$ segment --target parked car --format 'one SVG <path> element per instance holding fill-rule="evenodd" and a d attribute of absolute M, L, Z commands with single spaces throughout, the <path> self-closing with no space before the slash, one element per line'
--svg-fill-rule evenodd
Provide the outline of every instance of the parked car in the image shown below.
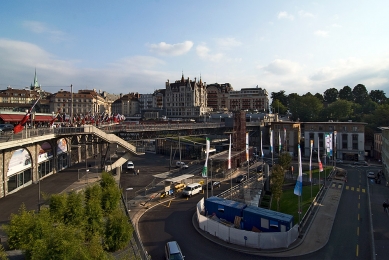
<path fill-rule="evenodd" d="M 217 181 L 210 181 L 212 182 L 208 182 L 207 187 L 208 190 L 211 190 L 213 186 L 213 189 L 219 188 L 221 186 L 221 182 Z"/>
<path fill-rule="evenodd" d="M 165 247 L 165 254 L 166 260 L 183 260 L 184 258 L 184 257 L 180 248 L 177 242 L 175 241 L 170 241 L 169 243 L 168 241 Z"/>
<path fill-rule="evenodd" d="M 185 169 L 189 167 L 188 165 L 181 161 L 177 161 L 176 164 L 176 168 L 184 168 Z"/>
<path fill-rule="evenodd" d="M 375 179 L 376 175 L 374 172 L 368 172 L 367 174 L 367 178 L 370 178 Z"/>
<path fill-rule="evenodd" d="M 239 175 L 238 177 L 237 175 L 236 182 L 239 183 L 240 183 L 246 180 L 247 180 L 247 175 Z"/>
<path fill-rule="evenodd" d="M 201 192 L 202 190 L 202 186 L 198 183 L 194 183 L 187 185 L 183 190 L 182 195 L 185 197 L 190 197 Z"/>
<path fill-rule="evenodd" d="M 14 127 L 12 124 L 0 124 L 0 132 L 8 132 L 13 131 Z"/>

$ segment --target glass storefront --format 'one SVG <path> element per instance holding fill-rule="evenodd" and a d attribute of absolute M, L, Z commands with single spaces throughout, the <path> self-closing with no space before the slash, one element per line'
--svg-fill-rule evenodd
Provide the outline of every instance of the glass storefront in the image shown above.
<path fill-rule="evenodd" d="M 50 159 L 39 164 L 38 168 L 39 178 L 41 178 L 53 172 L 54 161 L 52 157 L 51 159 Z"/>
<path fill-rule="evenodd" d="M 30 184 L 30 183 L 32 180 L 32 175 L 31 168 L 29 169 L 27 169 L 22 172 L 21 172 L 9 177 L 8 180 L 7 184 L 8 188 L 8 193 L 26 185 Z"/>

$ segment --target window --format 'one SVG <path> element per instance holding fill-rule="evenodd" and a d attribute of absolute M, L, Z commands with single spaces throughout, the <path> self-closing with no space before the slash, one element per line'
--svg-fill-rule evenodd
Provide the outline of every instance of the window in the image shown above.
<path fill-rule="evenodd" d="M 348 147 L 348 142 L 347 138 L 348 140 L 348 136 L 349 135 L 345 134 L 340 135 L 342 136 L 342 149 L 347 149 Z"/>

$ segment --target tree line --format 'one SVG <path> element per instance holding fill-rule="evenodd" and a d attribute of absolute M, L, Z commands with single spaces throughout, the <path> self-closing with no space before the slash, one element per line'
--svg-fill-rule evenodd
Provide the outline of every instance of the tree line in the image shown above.
<path fill-rule="evenodd" d="M 352 90 L 349 86 L 345 86 L 339 90 L 335 88 L 326 89 L 323 94 L 317 93 L 313 95 L 309 92 L 303 95 L 298 95 L 297 93 L 293 93 L 286 95 L 284 90 L 271 93 L 272 102 L 271 107 L 272 111 L 281 115 L 289 115 L 291 120 L 305 122 L 326 122 L 330 121 L 339 122 L 346 122 L 350 120 L 357 122 L 367 122 L 366 132 L 366 140 L 373 140 L 373 134 L 379 126 L 385 126 L 389 125 L 389 100 L 383 90 L 371 90 L 369 93 L 363 84 L 358 84 Z"/>

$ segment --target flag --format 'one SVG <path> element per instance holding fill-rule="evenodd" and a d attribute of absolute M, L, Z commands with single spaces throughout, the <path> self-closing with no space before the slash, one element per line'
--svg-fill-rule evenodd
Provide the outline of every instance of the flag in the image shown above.
<path fill-rule="evenodd" d="M 42 97 L 39 97 L 33 105 L 28 111 L 26 114 L 19 123 L 19 124 L 16 125 L 13 130 L 14 134 L 16 134 L 22 131 L 24 127 L 24 126 L 29 119 L 31 114 L 31 112 L 37 103 L 40 99 Z"/>
<path fill-rule="evenodd" d="M 326 133 L 325 136 L 325 148 L 327 156 L 330 157 L 332 156 L 332 133 Z"/>
<path fill-rule="evenodd" d="M 311 172 L 312 166 L 312 158 L 313 144 L 313 140 L 310 140 L 310 160 L 309 167 L 310 177 L 309 181 L 312 182 L 312 170 Z"/>
<path fill-rule="evenodd" d="M 286 138 L 286 128 L 284 128 L 284 149 L 286 152 L 287 144 L 286 141 L 287 143 Z"/>
<path fill-rule="evenodd" d="M 209 156 L 210 144 L 210 140 L 207 136 L 206 141 L 206 157 L 205 164 L 203 168 L 202 175 L 202 177 L 205 177 L 203 178 L 207 177 L 207 164 Z"/>
<path fill-rule="evenodd" d="M 229 145 L 228 160 L 228 169 L 231 169 L 231 133 L 230 136 L 230 141 Z"/>
<path fill-rule="evenodd" d="M 273 153 L 273 130 L 270 130 L 270 152 Z"/>
<path fill-rule="evenodd" d="M 261 133 L 261 153 L 262 159 L 264 156 L 262 144 L 262 130 Z"/>
<path fill-rule="evenodd" d="M 318 158 L 319 172 L 322 172 L 323 171 L 323 167 L 322 163 L 320 159 L 320 140 L 318 136 Z"/>
<path fill-rule="evenodd" d="M 279 138 L 278 136 L 279 140 L 279 155 L 281 152 L 281 145 L 282 147 L 281 141 L 280 130 L 279 132 Z"/>
<path fill-rule="evenodd" d="M 247 131 L 246 134 L 246 161 L 249 161 L 249 136 Z"/>
<path fill-rule="evenodd" d="M 55 120 L 56 121 L 57 120 L 60 113 L 60 108 L 54 117 L 53 117 L 49 124 L 51 125 L 49 126 L 52 126 Z"/>
<path fill-rule="evenodd" d="M 298 153 L 299 173 L 296 184 L 294 190 L 294 194 L 298 196 L 301 196 L 302 194 L 302 168 L 301 155 L 300 144 L 298 144 Z"/>

